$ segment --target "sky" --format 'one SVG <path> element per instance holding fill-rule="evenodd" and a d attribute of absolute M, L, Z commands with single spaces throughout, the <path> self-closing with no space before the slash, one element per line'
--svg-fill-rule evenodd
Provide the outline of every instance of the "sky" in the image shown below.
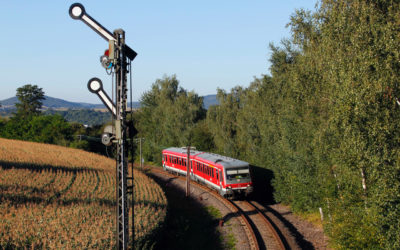
<path fill-rule="evenodd" d="M 219 0 L 185 1 L 171 0 L 127 1 L 81 0 L 86 12 L 111 32 L 121 27 L 126 33 L 126 43 L 139 54 L 132 63 L 133 97 L 134 101 L 138 101 L 144 92 L 149 91 L 156 80 L 168 76 L 176 75 L 181 87 L 189 91 L 193 91 L 202 96 L 216 93 L 217 88 L 228 90 L 238 85 L 246 87 L 257 77 L 269 73 L 269 42 L 279 46 L 281 39 L 290 37 L 290 30 L 286 26 L 295 10 L 301 8 L 313 11 L 317 0 L 284 0 L 280 1 L 264 0 Z M 3 58 L 0 62 L 0 100 L 15 96 L 17 88 L 27 84 L 34 84 L 42 88 L 46 95 L 75 102 L 101 103 L 97 96 L 88 91 L 86 82 L 93 77 L 98 77 L 103 81 L 104 89 L 111 97 L 111 76 L 107 75 L 99 61 L 100 57 L 108 47 L 108 43 L 81 21 L 72 19 L 68 13 L 70 5 L 78 1 L 31 0 L 1 0 L 0 25 L 1 29 L 0 54 Z"/>

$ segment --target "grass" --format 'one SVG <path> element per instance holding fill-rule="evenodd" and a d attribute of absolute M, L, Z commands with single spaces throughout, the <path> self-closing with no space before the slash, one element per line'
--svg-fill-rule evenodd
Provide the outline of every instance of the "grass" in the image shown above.
<path fill-rule="evenodd" d="M 210 216 L 213 218 L 218 220 L 222 218 L 222 215 L 218 209 L 212 206 L 206 206 L 205 208 Z"/>
<path fill-rule="evenodd" d="M 237 241 L 232 232 L 230 232 L 227 236 L 227 238 L 224 242 L 224 245 L 226 249 L 232 249 L 232 250 L 236 249 L 236 245 Z M 230 230 L 231 231 L 231 227 Z"/>
<path fill-rule="evenodd" d="M 322 221 L 321 220 L 321 216 L 319 212 L 319 211 L 317 212 L 296 212 L 295 214 L 302 218 L 302 219 L 307 221 L 314 225 L 315 226 L 322 229 L 323 227 Z M 327 216 L 327 214 L 324 214 L 324 216 Z M 327 217 L 324 219 L 328 219 Z"/>

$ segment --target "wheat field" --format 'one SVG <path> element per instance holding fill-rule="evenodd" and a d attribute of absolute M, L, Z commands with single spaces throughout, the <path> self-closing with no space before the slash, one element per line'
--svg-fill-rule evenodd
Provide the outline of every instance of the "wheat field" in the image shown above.
<path fill-rule="evenodd" d="M 115 160 L 80 150 L 52 145 L 4 139 L 0 139 L 0 249 L 26 248 L 77 249 L 87 248 L 108 249 L 115 247 Z M 155 182 L 140 171 L 134 170 L 135 182 L 135 241 L 143 240 L 162 224 L 166 214 L 167 200 L 162 190 Z"/>

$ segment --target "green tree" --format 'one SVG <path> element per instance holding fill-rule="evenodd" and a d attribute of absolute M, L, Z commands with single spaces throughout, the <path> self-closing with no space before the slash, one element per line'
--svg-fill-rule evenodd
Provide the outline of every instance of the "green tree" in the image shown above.
<path fill-rule="evenodd" d="M 40 110 L 42 106 L 42 100 L 45 100 L 44 94 L 43 90 L 36 85 L 27 84 L 17 89 L 17 93 L 16 95 L 19 101 L 20 102 L 15 104 L 17 109 L 16 116 L 24 118 L 28 117 L 32 115 L 36 115 L 40 114 Z"/>
<path fill-rule="evenodd" d="M 212 133 L 217 151 L 273 169 L 275 177 L 273 182 L 276 200 L 290 204 L 294 210 L 317 211 L 321 206 L 326 215 L 325 228 L 338 248 L 400 249 L 400 170 L 400 128 L 399 124 L 400 112 L 395 100 L 400 94 L 400 43 L 399 28 L 400 4 L 396 1 L 346 1 L 322 0 L 314 13 L 298 9 L 290 19 L 291 37 L 283 42 L 281 47 L 271 46 L 271 76 L 257 79 L 247 88 L 233 88 L 230 93 L 219 91 L 220 106 L 210 108 L 207 115 L 207 122 Z"/>
<path fill-rule="evenodd" d="M 69 123 L 64 120 L 60 115 L 50 115 L 46 116 L 32 116 L 29 118 L 24 120 L 18 119 L 10 119 L 3 128 L 1 132 L 2 136 L 7 138 L 32 141 L 39 142 L 62 145 L 67 146 L 72 139 L 72 133 L 73 131 Z"/>
<path fill-rule="evenodd" d="M 139 132 L 138 136 L 146 138 L 143 148 L 143 152 L 146 159 L 158 162 L 160 162 L 160 153 L 163 148 L 171 146 L 185 146 L 192 141 L 195 126 L 197 122 L 205 117 L 205 111 L 203 108 L 203 99 L 193 92 L 189 92 L 180 87 L 178 79 L 174 75 L 170 77 L 166 76 L 162 79 L 158 79 L 152 86 L 151 90 L 143 94 L 141 98 L 141 108 L 138 112 L 137 117 L 137 127 Z"/>

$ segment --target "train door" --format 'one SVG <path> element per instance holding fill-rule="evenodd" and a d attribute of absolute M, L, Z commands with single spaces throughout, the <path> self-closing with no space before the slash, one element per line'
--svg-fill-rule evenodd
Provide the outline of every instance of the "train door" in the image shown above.
<path fill-rule="evenodd" d="M 222 173 L 221 169 L 218 169 L 219 174 L 218 175 L 219 187 L 222 191 Z"/>
<path fill-rule="evenodd" d="M 193 167 L 193 163 L 189 158 L 190 170 L 190 175 L 191 179 L 194 179 Z M 185 164 L 187 164 L 186 161 L 188 160 L 185 160 Z"/>

